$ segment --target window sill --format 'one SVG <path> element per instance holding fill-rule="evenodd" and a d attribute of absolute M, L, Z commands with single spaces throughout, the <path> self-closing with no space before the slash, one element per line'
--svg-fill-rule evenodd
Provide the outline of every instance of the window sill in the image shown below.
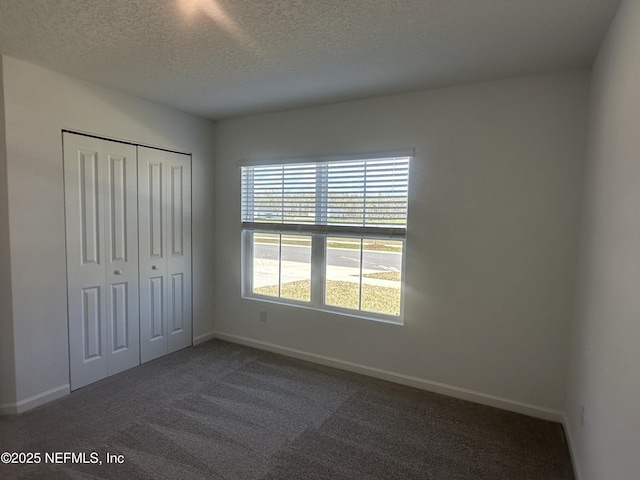
<path fill-rule="evenodd" d="M 243 295 L 242 299 L 289 307 L 305 309 L 343 317 L 348 317 L 399 326 L 404 326 L 404 322 L 402 314 L 398 317 L 380 316 L 367 312 L 363 312 L 347 309 L 343 309 L 339 307 L 320 307 L 305 303 L 291 300 L 284 300 L 280 298 L 256 295 Z"/>

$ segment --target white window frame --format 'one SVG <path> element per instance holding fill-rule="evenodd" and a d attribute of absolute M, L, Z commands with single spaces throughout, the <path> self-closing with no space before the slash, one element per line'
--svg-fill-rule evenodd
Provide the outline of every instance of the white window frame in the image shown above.
<path fill-rule="evenodd" d="M 336 227 L 329 225 L 297 225 L 243 222 L 241 236 L 241 273 L 242 297 L 246 299 L 291 306 L 395 324 L 404 324 L 405 275 L 406 259 L 406 228 L 392 228 L 366 226 Z M 327 238 L 341 237 L 364 240 L 374 239 L 402 241 L 400 299 L 400 309 L 399 316 L 366 311 L 361 309 L 354 309 L 325 304 Z M 253 237 L 255 233 L 290 235 L 300 235 L 311 238 L 311 258 L 310 262 L 311 278 L 311 298 L 309 302 L 255 293 L 253 286 L 254 275 L 253 270 Z M 409 164 L 414 155 L 414 150 L 357 155 L 265 160 L 241 163 L 241 167 L 301 164 L 364 160 L 382 160 L 392 158 L 409 158 Z M 360 280 L 362 283 L 362 260 L 360 266 Z M 364 250 L 363 244 L 360 249 L 362 258 Z M 360 295 L 362 295 L 362 285 L 360 285 Z M 280 265 L 283 259 L 279 256 Z M 408 223 L 408 212 L 406 218 Z"/>

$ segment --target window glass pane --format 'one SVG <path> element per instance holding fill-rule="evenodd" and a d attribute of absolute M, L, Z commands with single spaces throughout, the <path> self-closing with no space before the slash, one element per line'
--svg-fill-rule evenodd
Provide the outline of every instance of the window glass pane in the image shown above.
<path fill-rule="evenodd" d="M 381 239 L 363 239 L 362 270 L 362 310 L 378 313 L 399 316 L 400 312 L 402 256 L 403 242 Z"/>
<path fill-rule="evenodd" d="M 410 153 L 398 153 L 384 156 L 339 158 L 335 157 L 287 160 L 243 166 L 241 170 L 242 183 L 241 202 L 243 229 L 249 241 L 242 244 L 248 250 L 243 258 L 250 260 L 243 271 L 243 293 L 251 285 L 251 294 L 281 298 L 283 303 L 296 304 L 304 301 L 311 307 L 330 311 L 340 309 L 369 312 L 368 317 L 399 317 L 401 308 L 401 272 L 407 217 L 408 184 Z M 313 242 L 325 244 L 325 252 L 311 247 Z M 382 240 L 386 236 L 401 240 Z M 362 238 L 362 234 L 380 238 Z M 259 233 L 253 229 L 269 233 Z"/>
<path fill-rule="evenodd" d="M 278 297 L 279 295 L 279 286 L 280 234 L 253 233 L 253 293 Z"/>
<path fill-rule="evenodd" d="M 298 235 L 282 235 L 281 240 L 281 278 L 280 297 L 301 301 L 309 302 L 311 298 L 311 237 Z"/>
<path fill-rule="evenodd" d="M 361 239 L 357 238 L 329 237 L 326 240 L 326 270 L 325 293 L 325 304 L 335 306 L 352 309 L 358 309 L 360 300 L 360 269 Z"/>

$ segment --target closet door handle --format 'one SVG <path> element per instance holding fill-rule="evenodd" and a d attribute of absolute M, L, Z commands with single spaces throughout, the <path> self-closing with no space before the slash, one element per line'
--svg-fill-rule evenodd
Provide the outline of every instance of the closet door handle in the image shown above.
<path fill-rule="evenodd" d="M 116 270 L 115 269 L 114 274 L 119 275 L 120 275 L 122 274 L 122 270 Z"/>
<path fill-rule="evenodd" d="M 151 270 L 157 270 L 158 268 L 158 266 L 157 265 L 153 265 L 151 268 L 153 269 Z"/>

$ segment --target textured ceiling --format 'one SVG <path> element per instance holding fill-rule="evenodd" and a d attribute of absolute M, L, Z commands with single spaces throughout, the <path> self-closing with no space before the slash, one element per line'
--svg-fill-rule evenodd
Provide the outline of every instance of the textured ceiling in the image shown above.
<path fill-rule="evenodd" d="M 586 67 L 591 64 L 620 0 L 0 0 L 0 53 L 214 119 L 249 113 L 333 102 L 348 99 L 520 75 Z"/>

